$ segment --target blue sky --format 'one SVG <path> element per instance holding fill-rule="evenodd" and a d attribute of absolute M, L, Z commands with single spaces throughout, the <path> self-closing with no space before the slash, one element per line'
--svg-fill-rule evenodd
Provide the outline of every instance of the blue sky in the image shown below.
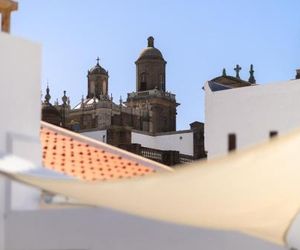
<path fill-rule="evenodd" d="M 175 94 L 179 103 L 177 121 L 178 129 L 188 128 L 190 123 L 196 120 L 204 122 L 204 93 L 201 89 L 205 81 L 221 74 L 222 68 L 226 68 L 228 74 L 234 75 L 233 67 L 237 64 L 242 65 L 241 77 L 245 79 L 249 77 L 249 64 L 254 64 L 256 80 L 261 84 L 295 78 L 295 68 L 300 68 L 300 0 L 181 0 L 68 0 L 19 0 L 19 11 L 13 14 L 12 27 L 12 34 L 30 39 L 43 45 L 43 58 L 42 87 L 45 91 L 47 79 L 51 88 L 52 101 L 62 96 L 63 90 L 67 91 L 73 105 L 80 101 L 82 95 L 86 95 L 87 78 L 87 70 L 96 63 L 96 56 L 100 57 L 100 64 L 109 71 L 109 92 L 113 94 L 115 101 L 119 100 L 120 94 L 126 100 L 127 93 L 135 90 L 135 62 L 140 52 L 146 45 L 146 38 L 151 35 L 155 37 L 155 46 L 161 50 L 167 62 L 167 89 Z"/>

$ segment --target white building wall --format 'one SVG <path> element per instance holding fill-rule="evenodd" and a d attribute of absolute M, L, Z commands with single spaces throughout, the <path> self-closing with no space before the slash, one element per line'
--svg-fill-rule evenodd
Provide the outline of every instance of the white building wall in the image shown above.
<path fill-rule="evenodd" d="M 193 151 L 193 132 L 191 131 L 188 131 L 180 133 L 177 132 L 173 134 L 160 135 L 152 136 L 147 134 L 136 132 L 132 132 L 131 144 L 132 143 L 137 143 L 143 145 L 141 146 L 162 150 L 171 150 L 178 151 L 182 154 L 190 155 L 192 156 L 194 152 Z"/>
<path fill-rule="evenodd" d="M 205 87 L 205 146 L 208 153 L 208 158 L 223 155 L 227 153 L 228 141 L 228 133 L 235 133 L 237 140 L 237 148 L 243 148 L 269 139 L 269 134 L 272 130 L 277 131 L 280 135 L 300 126 L 300 79 L 286 82 L 253 86 L 220 91 L 215 92 L 211 92 L 207 83 Z"/>
<path fill-rule="evenodd" d="M 94 131 L 84 132 L 80 133 L 80 134 L 88 137 L 99 141 L 104 142 L 106 143 L 107 141 L 107 130 L 101 130 L 99 131 Z"/>
<path fill-rule="evenodd" d="M 1 90 L 0 94 L 1 106 L 1 114 L 4 119 L 0 127 L 0 153 L 6 153 L 10 150 L 14 150 L 14 153 L 31 160 L 38 164 L 41 164 L 41 151 L 39 147 L 32 149 L 33 145 L 39 144 L 40 116 L 41 111 L 40 107 L 41 55 L 41 49 L 38 45 L 22 39 L 13 37 L 4 33 L 0 33 L 0 80 Z M 26 144 L 30 144 L 30 148 L 26 147 Z"/>
<path fill-rule="evenodd" d="M 60 209 L 20 212 L 15 212 L 8 216 L 7 235 L 8 249 L 13 250 L 111 250 L 193 250 L 197 249 L 214 250 L 254 250 L 281 250 L 285 249 L 272 244 L 250 237 L 236 233 L 212 231 L 191 227 L 150 220 L 106 209 L 96 208 L 69 208 L 67 209 Z"/>
<path fill-rule="evenodd" d="M 40 46 L 24 40 L 0 32 L 0 83 L 1 89 L 0 93 L 2 122 L 0 126 L 0 154 L 5 154 L 12 153 L 30 160 L 40 166 L 41 164 L 41 150 L 39 138 L 40 122 L 40 93 L 41 51 Z M 34 189 L 18 184 L 9 181 L 1 177 L 0 182 L 0 250 L 8 249 L 5 240 L 5 225 L 7 216 L 6 214 L 15 209 L 32 209 L 37 207 L 40 193 Z"/>

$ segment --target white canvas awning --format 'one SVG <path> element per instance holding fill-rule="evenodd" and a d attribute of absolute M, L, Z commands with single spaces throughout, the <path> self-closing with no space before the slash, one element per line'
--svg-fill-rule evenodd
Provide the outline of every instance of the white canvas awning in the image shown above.
<path fill-rule="evenodd" d="M 107 207 L 132 214 L 149 218 L 182 224 L 215 229 L 240 231 L 284 246 L 287 232 L 293 220 L 299 211 L 300 203 L 300 130 L 273 140 L 269 142 L 253 148 L 232 154 L 226 157 L 208 162 L 197 162 L 187 167 L 183 167 L 174 172 L 158 174 L 137 179 L 107 182 L 91 183 L 70 179 L 62 179 L 50 178 L 45 175 L 35 175 L 22 171 L 28 163 L 19 164 L 14 166 L 14 161 L 3 160 L 0 165 L 1 172 L 15 179 L 45 190 L 74 198 L 83 204 Z M 15 167 L 16 171 L 8 171 L 11 167 Z"/>

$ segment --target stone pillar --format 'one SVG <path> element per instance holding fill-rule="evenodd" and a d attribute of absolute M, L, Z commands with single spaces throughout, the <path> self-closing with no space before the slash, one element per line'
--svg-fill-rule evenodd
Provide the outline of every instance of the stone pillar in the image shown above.
<path fill-rule="evenodd" d="M 167 150 L 162 152 L 162 160 L 163 164 L 170 166 L 173 166 L 180 163 L 180 156 L 179 151 Z"/>
<path fill-rule="evenodd" d="M 193 155 L 194 159 L 197 159 L 206 158 L 206 154 L 204 144 L 204 124 L 196 121 L 192 123 L 191 122 L 190 127 L 193 132 L 193 143 L 194 151 Z"/>

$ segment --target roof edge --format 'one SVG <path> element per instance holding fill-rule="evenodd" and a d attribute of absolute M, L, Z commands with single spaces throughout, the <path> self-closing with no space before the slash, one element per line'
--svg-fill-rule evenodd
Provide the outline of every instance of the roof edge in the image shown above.
<path fill-rule="evenodd" d="M 116 154 L 118 154 L 123 157 L 132 160 L 137 161 L 146 166 L 153 169 L 158 170 L 158 171 L 163 170 L 171 172 L 175 170 L 165 165 L 137 155 L 121 149 L 102 142 L 82 135 L 66 129 L 53 125 L 43 121 L 41 121 L 41 126 L 52 130 L 62 134 L 68 136 L 72 137 L 79 141 L 86 143 L 89 143 L 91 146 L 105 148 L 108 152 Z"/>

